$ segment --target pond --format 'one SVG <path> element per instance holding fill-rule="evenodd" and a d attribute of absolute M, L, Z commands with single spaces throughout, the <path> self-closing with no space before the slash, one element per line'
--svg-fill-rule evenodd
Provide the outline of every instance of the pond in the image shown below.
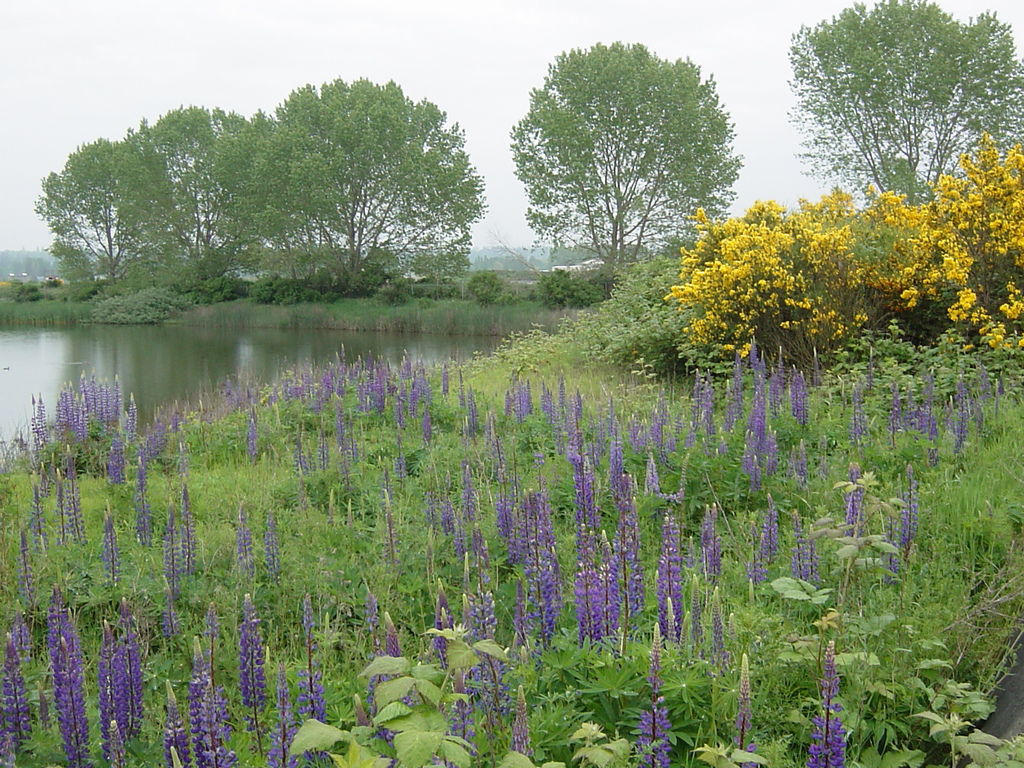
<path fill-rule="evenodd" d="M 57 396 L 66 383 L 77 381 L 83 375 L 109 382 L 118 379 L 126 401 L 129 393 L 134 393 L 141 420 L 145 422 L 157 408 L 169 403 L 194 400 L 217 389 L 228 377 L 267 383 L 289 368 L 328 361 L 341 354 L 348 359 L 370 355 L 397 362 L 404 356 L 427 362 L 471 358 L 476 351 L 491 351 L 499 341 L 496 337 L 411 335 L 321 330 L 235 329 L 169 326 L 84 326 L 65 328 L 0 327 L 0 441 L 7 441 L 29 425 L 32 397 L 42 397 L 51 419 Z"/>

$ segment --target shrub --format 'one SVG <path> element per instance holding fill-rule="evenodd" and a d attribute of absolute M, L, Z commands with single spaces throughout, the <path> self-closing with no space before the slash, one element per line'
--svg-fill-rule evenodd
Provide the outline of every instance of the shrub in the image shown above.
<path fill-rule="evenodd" d="M 480 271 L 472 274 L 467 282 L 467 290 L 474 300 L 484 306 L 496 304 L 507 291 L 507 283 L 493 271 Z"/>
<path fill-rule="evenodd" d="M 412 297 L 412 284 L 407 278 L 395 278 L 387 281 L 379 287 L 376 293 L 377 298 L 387 304 L 392 305 L 400 305 L 409 301 Z"/>
<path fill-rule="evenodd" d="M 93 310 L 92 318 L 94 322 L 112 324 L 158 324 L 174 313 L 188 307 L 188 301 L 182 296 L 164 288 L 150 288 L 134 293 L 113 296 L 98 302 Z"/>
<path fill-rule="evenodd" d="M 648 369 L 660 374 L 678 373 L 698 363 L 695 350 L 687 342 L 685 328 L 690 316 L 675 303 L 664 300 L 671 286 L 678 276 L 678 259 L 666 256 L 638 263 L 625 269 L 608 299 L 593 312 L 580 318 L 574 326 L 575 336 L 580 344 L 598 359 L 619 366 Z"/>
<path fill-rule="evenodd" d="M 74 281 L 69 283 L 66 294 L 66 300 L 73 302 L 87 302 L 101 295 L 108 286 L 108 282 L 104 280 L 82 280 L 80 281 Z"/>
<path fill-rule="evenodd" d="M 14 290 L 14 300 L 17 302 L 32 302 L 41 300 L 43 296 L 42 292 L 38 284 L 34 283 L 24 283 L 16 286 Z"/>
<path fill-rule="evenodd" d="M 591 276 L 575 274 L 561 270 L 542 274 L 537 286 L 538 299 L 548 308 L 581 308 L 591 306 L 603 300 L 605 296 L 600 284 Z"/>
<path fill-rule="evenodd" d="M 196 304 L 212 304 L 244 298 L 248 293 L 249 283 L 237 277 L 221 276 L 196 283 L 183 292 Z"/>
<path fill-rule="evenodd" d="M 296 279 L 272 276 L 260 278 L 249 287 L 248 295 L 257 303 L 266 304 L 291 305 L 304 302 L 314 302 L 320 296 L 303 281 Z"/>

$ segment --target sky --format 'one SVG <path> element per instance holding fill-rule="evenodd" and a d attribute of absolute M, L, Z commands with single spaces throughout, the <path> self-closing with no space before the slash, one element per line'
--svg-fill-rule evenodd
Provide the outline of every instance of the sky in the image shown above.
<path fill-rule="evenodd" d="M 561 51 L 617 41 L 645 44 L 659 58 L 691 60 L 716 82 L 720 100 L 734 123 L 736 152 L 743 158 L 733 209 L 740 212 L 758 199 L 772 198 L 788 204 L 820 195 L 829 185 L 808 176 L 799 155 L 800 137 L 788 118 L 793 105 L 788 54 L 792 34 L 835 15 L 852 3 L 833 0 L 722 0 L 696 3 L 691 0 L 546 0 L 373 0 L 357 3 L 346 0 L 177 0 L 159 3 L 148 0 L 4 0 L 0 12 L 0 250 L 46 248 L 51 238 L 33 210 L 43 177 L 60 168 L 77 146 L 100 138 L 119 139 L 130 128 L 186 104 L 249 114 L 272 110 L 298 87 L 341 79 L 395 80 L 411 98 L 432 100 L 465 130 L 467 153 L 486 182 L 487 216 L 473 228 L 474 246 L 528 246 L 537 240 L 525 221 L 526 195 L 513 170 L 509 133 L 528 110 L 530 90 L 541 86 L 550 64 Z M 989 9 L 1014 28 L 1019 54 L 1024 48 L 1024 4 L 1017 0 L 947 0 L 939 5 L 963 22 Z"/>

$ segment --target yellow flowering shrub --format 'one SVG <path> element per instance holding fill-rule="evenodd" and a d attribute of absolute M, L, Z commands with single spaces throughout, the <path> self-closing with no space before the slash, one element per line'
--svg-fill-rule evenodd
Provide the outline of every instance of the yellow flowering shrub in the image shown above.
<path fill-rule="evenodd" d="M 798 209 L 790 212 L 776 202 L 758 202 L 741 217 L 716 222 L 697 212 L 698 242 L 692 250 L 683 249 L 680 283 L 666 296 L 692 312 L 693 318 L 685 330 L 690 342 L 728 352 L 736 350 L 745 355 L 753 338 L 765 349 L 781 349 L 792 359 L 807 360 L 814 349 L 825 351 L 843 344 L 853 332 L 869 323 L 874 317 L 872 297 L 878 285 L 892 283 L 891 269 L 882 259 L 869 262 L 858 256 L 856 232 L 864 226 L 850 196 L 836 190 L 816 203 L 802 201 Z"/>
<path fill-rule="evenodd" d="M 935 199 L 920 207 L 920 231 L 911 243 L 914 256 L 905 271 L 906 284 L 900 294 L 906 308 L 912 310 L 924 300 L 939 301 L 956 330 L 969 339 L 973 338 L 993 348 L 1024 347 L 1024 305 L 1018 285 L 1024 276 L 1024 151 L 1019 144 L 1002 154 L 992 138 L 986 135 L 982 137 L 976 153 L 961 157 L 962 176 L 942 176 L 934 187 Z"/>

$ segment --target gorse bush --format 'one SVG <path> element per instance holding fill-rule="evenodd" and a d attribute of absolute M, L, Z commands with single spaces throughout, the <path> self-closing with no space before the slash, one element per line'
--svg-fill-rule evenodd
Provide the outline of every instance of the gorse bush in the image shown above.
<path fill-rule="evenodd" d="M 174 313 L 182 310 L 189 306 L 189 301 L 179 294 L 163 288 L 150 288 L 135 293 L 113 296 L 97 302 L 92 311 L 92 322 L 108 324 L 158 324 Z"/>
<path fill-rule="evenodd" d="M 837 191 L 815 203 L 803 202 L 792 212 L 773 202 L 756 203 L 744 216 L 716 222 L 697 212 L 699 239 L 694 248 L 682 248 L 681 275 L 669 294 L 689 317 L 683 333 L 688 342 L 710 354 L 745 354 L 754 338 L 764 349 L 781 349 L 789 359 L 806 365 L 815 350 L 825 354 L 839 349 L 862 331 L 883 329 L 895 317 L 914 341 L 929 343 L 948 333 L 970 348 L 979 343 L 995 349 L 1024 348 L 1024 150 L 1018 145 L 1003 154 L 988 136 L 982 139 L 975 154 L 961 157 L 962 176 L 942 176 L 933 188 L 933 200 L 911 206 L 902 195 L 869 191 L 869 204 L 859 212 L 848 195 Z"/>

